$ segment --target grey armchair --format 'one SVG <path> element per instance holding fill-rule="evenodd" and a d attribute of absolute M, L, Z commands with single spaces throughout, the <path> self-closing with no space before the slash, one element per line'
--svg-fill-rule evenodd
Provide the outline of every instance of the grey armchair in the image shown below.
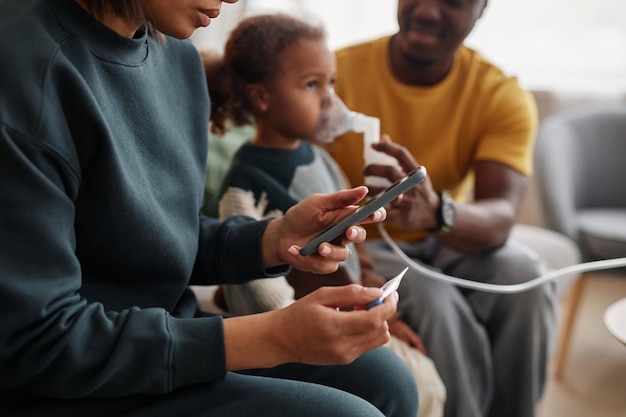
<path fill-rule="evenodd" d="M 535 172 L 540 200 L 547 227 L 568 236 L 577 243 L 585 261 L 622 257 L 626 257 L 626 165 L 624 161 L 626 154 L 626 105 L 613 104 L 601 105 L 584 105 L 559 112 L 544 120 L 539 130 L 535 151 Z M 583 293 L 584 286 L 591 274 L 584 273 L 572 286 L 566 302 L 562 332 L 556 352 L 554 367 L 556 377 L 561 378 L 566 360 L 573 326 Z"/>

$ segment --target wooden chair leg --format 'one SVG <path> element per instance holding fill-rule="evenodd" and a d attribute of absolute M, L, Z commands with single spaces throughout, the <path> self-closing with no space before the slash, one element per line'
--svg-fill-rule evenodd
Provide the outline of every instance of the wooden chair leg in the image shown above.
<path fill-rule="evenodd" d="M 588 276 L 583 273 L 572 286 L 566 297 L 563 314 L 563 320 L 556 350 L 554 362 L 554 375 L 556 379 L 562 379 L 562 377 L 570 346 L 572 333 L 575 321 L 581 301 L 582 295 Z"/>

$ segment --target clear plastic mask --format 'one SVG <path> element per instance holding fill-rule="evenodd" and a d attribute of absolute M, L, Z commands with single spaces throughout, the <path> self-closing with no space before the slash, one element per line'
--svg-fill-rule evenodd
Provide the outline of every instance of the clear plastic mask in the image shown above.
<path fill-rule="evenodd" d="M 315 132 L 315 136 L 317 140 L 323 143 L 332 143 L 336 137 L 340 136 L 345 133 L 353 130 L 354 120 L 356 113 L 349 110 L 340 98 L 336 94 L 333 88 L 330 87 L 324 99 L 322 109 Z"/>
<path fill-rule="evenodd" d="M 380 121 L 378 118 L 369 116 L 349 110 L 340 98 L 335 93 L 334 88 L 330 87 L 324 101 L 322 109 L 315 132 L 315 136 L 318 141 L 324 143 L 332 143 L 335 138 L 349 132 L 363 133 L 364 147 L 364 157 L 365 165 L 374 164 L 390 165 L 399 168 L 398 160 L 384 153 L 376 151 L 371 148 L 371 144 L 380 141 Z M 379 177 L 365 177 L 366 185 L 386 186 L 390 183 L 387 179 Z"/>

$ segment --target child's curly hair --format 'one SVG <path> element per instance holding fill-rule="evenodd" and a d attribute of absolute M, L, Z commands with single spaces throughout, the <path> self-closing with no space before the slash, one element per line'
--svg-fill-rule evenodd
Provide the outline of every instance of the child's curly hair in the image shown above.
<path fill-rule="evenodd" d="M 212 106 L 211 115 L 211 132 L 222 135 L 226 129 L 226 123 L 229 122 L 236 126 L 254 123 L 253 108 L 248 98 L 246 86 L 253 83 L 269 82 L 279 75 L 281 68 L 281 55 L 288 47 L 302 39 L 325 39 L 326 35 L 323 27 L 312 25 L 297 18 L 283 14 L 269 14 L 256 16 L 245 19 L 233 30 L 226 44 L 223 57 L 209 52 L 201 52 L 206 72 Z"/>

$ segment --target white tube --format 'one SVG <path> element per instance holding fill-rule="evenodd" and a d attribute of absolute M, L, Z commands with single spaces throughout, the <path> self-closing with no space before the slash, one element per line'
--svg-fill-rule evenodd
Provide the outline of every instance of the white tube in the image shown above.
<path fill-rule="evenodd" d="M 488 292 L 508 294 L 522 292 L 534 288 L 547 282 L 569 274 L 608 269 L 622 267 L 626 267 L 626 258 L 619 258 L 588 262 L 578 264 L 552 271 L 546 274 L 523 283 L 515 284 L 496 284 L 484 283 L 451 276 L 426 268 L 408 257 L 389 235 L 384 227 L 383 223 L 378 223 L 378 229 L 381 235 L 386 242 L 409 267 L 415 271 L 429 278 L 447 282 L 461 287 Z"/>
<path fill-rule="evenodd" d="M 377 118 L 354 112 L 352 128 L 352 131 L 363 134 L 364 157 L 365 165 L 373 164 L 390 165 L 400 169 L 398 162 L 395 158 L 384 153 L 372 149 L 371 145 L 380 141 L 380 120 Z M 365 184 L 371 186 L 385 187 L 390 185 L 390 181 L 386 178 L 374 176 L 367 176 L 365 179 Z"/>

